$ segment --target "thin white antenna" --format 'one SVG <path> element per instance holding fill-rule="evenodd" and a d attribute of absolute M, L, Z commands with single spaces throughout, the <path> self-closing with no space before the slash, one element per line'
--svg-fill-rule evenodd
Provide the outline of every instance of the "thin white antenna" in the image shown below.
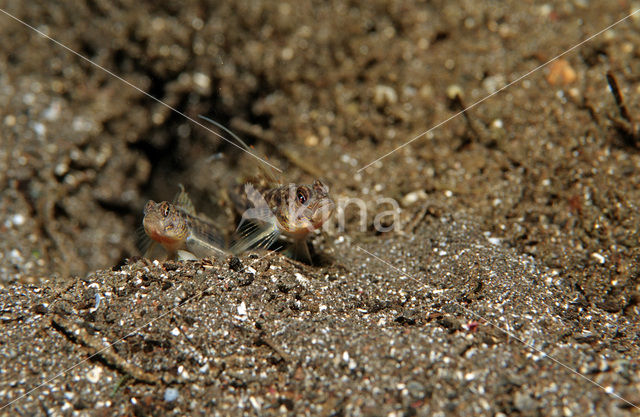
<path fill-rule="evenodd" d="M 238 136 L 230 130 L 218 122 L 210 118 L 203 115 L 198 115 L 198 117 L 212 124 L 230 135 L 238 142 L 248 151 L 250 151 L 250 147 Z"/>
<path fill-rule="evenodd" d="M 256 156 L 252 151 L 251 153 L 251 148 L 237 135 L 229 129 L 224 126 L 218 122 L 210 118 L 203 115 L 198 115 L 199 118 L 204 120 L 212 124 L 228 134 L 238 142 L 244 149 L 244 150 L 252 155 Z M 268 172 L 264 167 L 260 167 L 269 180 L 275 183 L 277 182 L 276 178 L 273 174 Z M 282 171 L 274 167 L 273 164 L 265 163 L 276 170 L 281 173 Z M 264 158 L 256 157 L 262 161 L 264 161 Z M 236 146 L 240 148 L 239 146 L 235 145 Z"/>

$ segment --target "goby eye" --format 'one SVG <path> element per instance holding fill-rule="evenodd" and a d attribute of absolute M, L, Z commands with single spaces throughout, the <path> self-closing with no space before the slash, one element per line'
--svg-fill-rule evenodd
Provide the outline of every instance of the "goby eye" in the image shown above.
<path fill-rule="evenodd" d="M 304 204 L 306 203 L 308 199 L 307 194 L 305 189 L 301 187 L 297 191 L 297 196 L 296 194 L 297 199 L 300 204 Z"/>

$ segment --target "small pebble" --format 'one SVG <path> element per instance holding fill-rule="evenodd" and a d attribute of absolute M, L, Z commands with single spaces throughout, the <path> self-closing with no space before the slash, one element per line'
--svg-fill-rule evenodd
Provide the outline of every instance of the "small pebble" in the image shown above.
<path fill-rule="evenodd" d="M 461 87 L 457 85 L 451 85 L 447 87 L 446 93 L 448 98 L 452 100 L 456 98 L 458 96 L 462 98 L 463 96 L 463 92 Z"/>
<path fill-rule="evenodd" d="M 11 261 L 15 264 L 18 264 L 22 262 L 23 258 L 21 252 L 17 249 L 12 249 L 10 252 L 9 257 Z"/>
<path fill-rule="evenodd" d="M 395 104 L 397 101 L 397 93 L 392 87 L 384 85 L 379 85 L 375 87 L 374 94 L 374 102 L 377 106 L 382 107 L 389 104 Z"/>
<path fill-rule="evenodd" d="M 547 76 L 547 80 L 549 84 L 554 85 L 567 85 L 572 83 L 576 81 L 577 77 L 577 73 L 571 66 L 568 61 L 562 59 L 558 59 L 550 64 L 549 68 L 549 72 Z"/>
<path fill-rule="evenodd" d="M 310 134 L 312 135 L 307 136 L 304 141 L 306 146 L 314 146 L 318 145 L 319 141 L 319 139 L 316 135 Z"/>
<path fill-rule="evenodd" d="M 239 315 L 242 320 L 246 320 L 247 318 L 247 310 L 246 305 L 243 300 L 243 302 L 237 307 L 238 316 Z"/>
<path fill-rule="evenodd" d="M 172 402 L 177 400 L 179 396 L 179 392 L 177 389 L 173 388 L 168 388 L 165 390 L 164 397 L 164 401 L 167 402 Z"/>
<path fill-rule="evenodd" d="M 489 76 L 484 79 L 482 83 L 483 88 L 489 93 L 492 94 L 502 88 L 506 85 L 506 80 L 504 76 L 500 74 L 497 75 Z"/>
<path fill-rule="evenodd" d="M 595 259 L 598 263 L 603 264 L 605 263 L 605 258 L 603 255 L 594 252 L 594 253 L 591 254 L 591 257 Z"/>
<path fill-rule="evenodd" d="M 205 90 L 209 89 L 211 85 L 211 81 L 210 77 L 205 74 L 198 72 L 196 72 L 193 76 L 193 80 L 196 85 L 200 88 L 204 90 Z"/>
<path fill-rule="evenodd" d="M 428 196 L 424 190 L 417 190 L 409 193 L 404 196 L 401 201 L 402 206 L 406 207 L 411 205 L 417 202 L 417 201 L 426 199 Z"/>
<path fill-rule="evenodd" d="M 11 221 L 14 225 L 19 226 L 23 225 L 25 222 L 25 216 L 21 214 L 16 214 L 11 217 Z"/>
<path fill-rule="evenodd" d="M 301 274 L 296 272 L 294 275 L 296 279 L 296 281 L 304 286 L 306 286 L 309 282 L 309 280 Z"/>
<path fill-rule="evenodd" d="M 44 110 L 43 115 L 43 117 L 47 120 L 52 121 L 57 120 L 61 112 L 61 104 L 59 101 L 55 101 L 51 103 L 51 104 L 48 108 Z"/>
<path fill-rule="evenodd" d="M 102 368 L 98 366 L 97 366 L 93 368 L 88 372 L 87 371 L 86 377 L 87 381 L 94 384 L 98 382 L 100 380 L 102 373 Z"/>
<path fill-rule="evenodd" d="M 32 125 L 35 132 L 36 132 L 38 136 L 44 136 L 46 133 L 46 128 L 43 124 L 39 122 L 36 122 Z"/>

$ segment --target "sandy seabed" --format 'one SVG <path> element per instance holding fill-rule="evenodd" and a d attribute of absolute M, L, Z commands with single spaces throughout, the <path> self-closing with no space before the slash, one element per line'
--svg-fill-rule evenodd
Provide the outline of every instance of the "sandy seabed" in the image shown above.
<path fill-rule="evenodd" d="M 637 415 L 640 411 L 640 274 L 638 241 L 640 182 L 640 20 L 634 15 L 438 128 L 432 128 L 633 12 L 629 2 L 372 1 L 368 2 L 146 2 L 4 2 L 1 8 L 191 118 L 204 113 L 235 130 L 284 172 L 284 181 L 306 183 L 321 175 L 336 200 L 361 198 L 369 211 L 362 231 L 356 211 L 347 209 L 344 225 L 312 239 L 317 265 L 299 264 L 278 253 L 258 252 L 233 259 L 180 262 L 140 259 L 135 243 L 145 201 L 169 199 L 183 183 L 200 210 L 229 230 L 233 228 L 223 191 L 259 171 L 255 160 L 177 113 L 0 12 L 0 407 L 0 415 L 151 415 L 506 416 Z M 383 197 L 401 203 L 396 231 L 378 234 L 372 222 Z M 624 122 L 607 83 L 607 70 L 616 78 L 632 119 Z M 366 169 L 360 169 L 416 137 L 413 141 Z"/>

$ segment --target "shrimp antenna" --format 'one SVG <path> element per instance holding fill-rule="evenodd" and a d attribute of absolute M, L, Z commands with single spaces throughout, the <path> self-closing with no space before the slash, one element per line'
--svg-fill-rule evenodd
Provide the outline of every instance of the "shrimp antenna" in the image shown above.
<path fill-rule="evenodd" d="M 248 151 L 251 151 L 251 148 L 238 136 L 229 129 L 212 119 L 203 115 L 198 115 L 198 117 L 212 124 L 225 132 L 230 135 Z"/>
<path fill-rule="evenodd" d="M 251 153 L 251 149 L 240 137 L 224 126 L 218 122 L 210 118 L 203 115 L 198 115 L 198 117 L 212 124 L 225 132 L 235 139 L 236 141 L 244 147 L 247 152 Z M 261 168 L 264 173 L 271 181 L 276 182 L 276 177 L 272 174 L 268 173 L 262 166 Z M 277 168 L 267 162 L 263 161 L 272 168 L 280 172 L 282 172 Z"/>

